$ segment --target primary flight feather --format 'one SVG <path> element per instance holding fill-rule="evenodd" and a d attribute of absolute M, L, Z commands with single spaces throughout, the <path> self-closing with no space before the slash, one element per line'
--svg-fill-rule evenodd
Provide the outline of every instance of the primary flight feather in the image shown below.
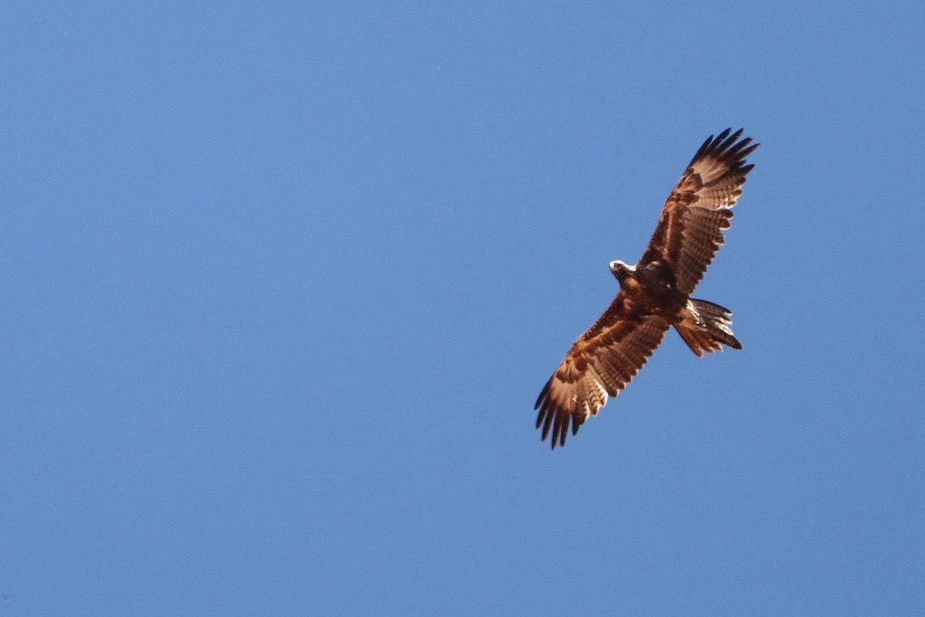
<path fill-rule="evenodd" d="M 534 406 L 538 411 L 536 426 L 542 429 L 542 440 L 551 435 L 551 446 L 564 445 L 570 426 L 573 436 L 590 415 L 596 415 L 610 397 L 616 396 L 643 366 L 672 325 L 697 357 L 720 350 L 725 345 L 738 350 L 742 347 L 731 331 L 731 311 L 719 305 L 690 297 L 724 239 L 723 231 L 729 228 L 733 207 L 741 193 L 746 176 L 753 166 L 744 159 L 758 147 L 749 137 L 741 139 L 742 129 L 733 133 L 729 129 L 708 138 L 696 153 L 663 207 L 654 233 L 640 261 L 634 267 L 617 260 L 610 263 L 610 269 L 621 289 L 603 315 L 577 340 L 542 390 Z"/>

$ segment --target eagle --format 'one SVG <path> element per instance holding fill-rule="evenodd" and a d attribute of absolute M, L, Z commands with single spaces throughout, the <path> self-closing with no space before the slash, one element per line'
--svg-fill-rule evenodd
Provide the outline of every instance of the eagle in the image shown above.
<path fill-rule="evenodd" d="M 551 435 L 551 447 L 564 446 L 570 425 L 573 436 L 590 415 L 596 415 L 610 397 L 615 397 L 644 365 L 672 325 L 696 356 L 722 350 L 724 345 L 736 349 L 743 348 L 731 330 L 731 311 L 718 304 L 690 297 L 724 240 L 724 231 L 730 227 L 732 213 L 752 164 L 746 164 L 746 157 L 759 146 L 749 137 L 741 138 L 742 129 L 732 133 L 730 128 L 706 140 L 696 153 L 662 208 L 653 236 L 638 263 L 632 266 L 620 261 L 612 261 L 608 267 L 620 285 L 616 297 L 597 321 L 576 341 L 543 388 L 535 404 L 537 429 L 542 429 L 542 441 Z"/>

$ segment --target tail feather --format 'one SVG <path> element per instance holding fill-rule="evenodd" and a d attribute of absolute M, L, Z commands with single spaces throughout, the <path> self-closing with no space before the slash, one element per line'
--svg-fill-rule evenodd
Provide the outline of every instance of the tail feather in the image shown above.
<path fill-rule="evenodd" d="M 741 349 L 742 345 L 735 337 L 731 329 L 731 311 L 717 304 L 702 300 L 689 299 L 686 307 L 681 311 L 681 320 L 674 324 L 675 328 L 688 346 L 697 356 L 722 350 L 723 345 L 736 349 Z"/>

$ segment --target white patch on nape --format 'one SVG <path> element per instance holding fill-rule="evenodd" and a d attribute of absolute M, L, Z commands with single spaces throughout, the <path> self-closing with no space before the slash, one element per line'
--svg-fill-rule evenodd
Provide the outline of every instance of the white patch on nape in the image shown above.
<path fill-rule="evenodd" d="M 611 271 L 615 271 L 618 269 L 623 269 L 632 272 L 636 272 L 636 265 L 630 265 L 625 263 L 620 260 L 615 260 L 610 262 L 609 267 Z"/>

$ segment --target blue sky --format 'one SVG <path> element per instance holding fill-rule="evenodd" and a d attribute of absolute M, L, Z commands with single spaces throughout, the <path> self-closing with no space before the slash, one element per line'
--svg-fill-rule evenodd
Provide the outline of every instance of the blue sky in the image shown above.
<path fill-rule="evenodd" d="M 0 8 L 0 199 L 3 205 L 0 318 L 0 612 L 4 615 L 916 615 L 925 603 L 925 423 L 922 412 L 922 199 L 918 173 L 925 163 L 925 14 L 916 3 L 649 3 L 646 9 L 599 3 L 350 4 L 311 3 L 7 4 Z M 562 449 L 551 453 L 533 428 L 535 396 L 572 342 L 603 311 L 617 289 L 606 263 L 639 258 L 666 195 L 704 137 L 739 125 L 762 143 L 727 241 L 696 295 L 731 307 L 743 349 L 697 359 L 672 332 L 634 382 Z"/>

